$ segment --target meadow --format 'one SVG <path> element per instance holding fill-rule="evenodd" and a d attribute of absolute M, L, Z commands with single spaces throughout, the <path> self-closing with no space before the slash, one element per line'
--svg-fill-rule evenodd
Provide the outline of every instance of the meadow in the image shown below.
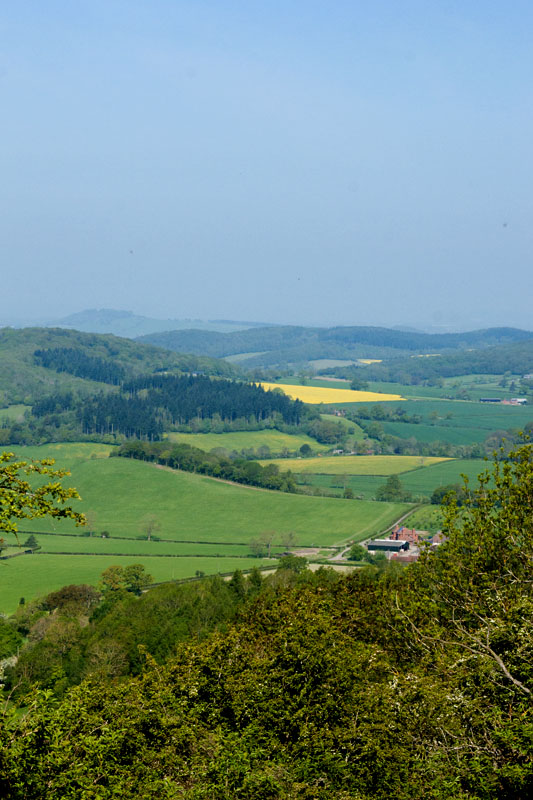
<path fill-rule="evenodd" d="M 284 459 L 259 462 L 263 463 L 275 463 L 296 473 L 303 474 L 310 473 L 332 475 L 348 474 L 353 475 L 368 475 L 387 476 L 436 464 L 448 460 L 444 458 L 402 455 L 378 455 L 344 456 L 339 455 L 311 458 Z"/>
<path fill-rule="evenodd" d="M 0 612 L 20 596 L 33 597 L 68 583 L 95 582 L 104 568 L 124 557 L 143 563 L 156 580 L 194 576 L 197 569 L 209 574 L 235 569 L 234 563 L 244 569 L 262 562 L 247 557 L 254 553 L 250 542 L 268 531 L 273 535 L 273 553 L 280 552 L 287 533 L 293 533 L 295 546 L 319 547 L 368 538 L 388 527 L 408 509 L 406 504 L 365 502 L 287 494 L 231 484 L 196 474 L 170 470 L 132 459 L 106 457 L 111 447 L 89 443 L 66 443 L 39 447 L 15 447 L 19 459 L 54 457 L 57 467 L 66 467 L 72 472 L 62 483 L 78 488 L 82 499 L 74 504 L 77 510 L 87 513 L 94 536 L 90 537 L 70 520 L 36 519 L 19 525 L 21 543 L 28 536 L 27 531 L 35 532 L 42 551 L 1 562 Z M 159 527 L 153 533 L 162 541 L 146 541 L 146 516 L 155 518 Z M 17 576 L 32 564 L 24 579 L 9 576 Z M 111 538 L 101 538 L 102 531 L 106 531 Z"/>
<path fill-rule="evenodd" d="M 238 454 L 243 450 L 257 450 L 262 447 L 268 447 L 272 453 L 281 453 L 285 451 L 296 452 L 306 443 L 313 451 L 320 452 L 328 449 L 328 445 L 321 445 L 314 439 L 304 434 L 295 435 L 283 433 L 275 429 L 267 430 L 245 431 L 222 433 L 178 433 L 172 432 L 167 434 L 167 438 L 171 441 L 185 443 L 207 451 L 216 448 L 223 448 L 231 452 L 235 450 Z"/>
<path fill-rule="evenodd" d="M 374 392 L 360 391 L 356 391 L 349 389 L 313 386 L 314 385 L 299 385 L 281 384 L 261 382 L 261 384 L 266 390 L 280 389 L 293 399 L 298 399 L 305 403 L 314 404 L 341 404 L 352 403 L 373 402 L 377 401 L 381 402 L 400 401 L 404 399 L 399 395 L 391 394 L 379 394 Z"/>
<path fill-rule="evenodd" d="M 212 557 L 178 558 L 123 557 L 99 555 L 60 555 L 35 554 L 25 555 L 0 562 L 1 587 L 0 592 L 0 613 L 9 614 L 14 612 L 22 596 L 27 601 L 47 594 L 69 584 L 83 584 L 98 585 L 101 573 L 111 565 L 127 566 L 131 564 L 142 563 L 155 582 L 178 580 L 194 576 L 197 570 L 203 572 L 207 575 L 234 571 L 238 569 L 249 569 L 254 566 L 263 567 L 276 563 L 272 560 L 235 558 L 220 559 Z"/>

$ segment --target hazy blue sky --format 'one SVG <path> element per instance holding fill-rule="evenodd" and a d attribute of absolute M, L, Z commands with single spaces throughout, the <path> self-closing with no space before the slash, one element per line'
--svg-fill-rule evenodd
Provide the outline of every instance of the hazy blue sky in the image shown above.
<path fill-rule="evenodd" d="M 533 105 L 533 5 L 525 0 L 351 0 L 266 0 L 261 3 L 220 0 L 3 0 L 0 12 L 1 205 L 0 226 L 2 269 L 0 323 L 14 317 L 55 317 L 90 307 L 122 308 L 153 316 L 249 319 L 301 323 L 441 325 L 461 328 L 509 323 L 533 329 Z"/>

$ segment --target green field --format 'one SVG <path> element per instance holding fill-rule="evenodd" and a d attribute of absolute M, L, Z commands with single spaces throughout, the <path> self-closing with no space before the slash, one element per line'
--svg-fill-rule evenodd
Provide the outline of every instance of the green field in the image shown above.
<path fill-rule="evenodd" d="M 465 444 L 481 443 L 494 432 L 515 429 L 521 429 L 528 423 L 533 421 L 533 408 L 529 406 L 514 406 L 495 404 L 485 404 L 478 401 L 436 399 L 406 399 L 401 406 L 409 416 L 417 415 L 421 417 L 421 424 L 381 421 L 385 432 L 398 437 L 406 439 L 413 437 L 423 443 L 443 441 L 458 445 Z M 486 397 L 488 393 L 479 393 Z M 395 384 L 389 386 L 397 388 Z M 370 406 L 374 404 L 364 404 Z"/>
<path fill-rule="evenodd" d="M 439 457 L 432 457 L 393 455 L 370 455 L 366 456 L 340 456 L 275 460 L 272 462 L 303 475 L 308 473 L 330 475 L 372 475 L 387 476 L 436 464 L 447 460 Z"/>
<path fill-rule="evenodd" d="M 165 578 L 193 576 L 198 569 L 208 573 L 235 569 L 234 562 L 247 568 L 260 561 L 242 557 L 251 554 L 250 541 L 266 531 L 275 531 L 273 553 L 281 551 L 284 535 L 293 531 L 298 546 L 325 546 L 373 536 L 390 525 L 409 508 L 406 504 L 364 502 L 287 494 L 234 485 L 196 474 L 175 471 L 132 459 L 108 458 L 109 447 L 90 443 L 68 443 L 38 447 L 16 447 L 16 456 L 21 459 L 55 457 L 58 467 L 68 467 L 72 474 L 63 483 L 78 487 L 82 500 L 75 504 L 77 509 L 91 515 L 91 529 L 97 533 L 106 530 L 112 538 L 89 537 L 70 520 L 36 519 L 19 525 L 21 544 L 27 538 L 27 531 L 34 531 L 42 550 L 32 556 L 24 556 L 0 562 L 0 570 L 4 569 L 0 593 L 0 611 L 23 595 L 29 598 L 65 584 L 96 580 L 102 569 L 121 558 L 116 553 L 129 554 L 130 561 L 150 562 L 147 568 L 159 581 Z M 143 518 L 154 514 L 160 525 L 157 536 L 171 541 L 153 541 L 137 538 L 143 535 Z M 29 564 L 32 568 L 23 579 L 6 577 L 20 574 Z M 61 550 L 73 555 L 58 555 Z M 48 533 L 73 535 L 44 535 Z"/>
<path fill-rule="evenodd" d="M 164 558 L 79 555 L 72 556 L 58 555 L 35 554 L 26 555 L 0 562 L 0 613 L 7 614 L 14 612 L 21 596 L 28 601 L 72 583 L 97 585 L 102 571 L 113 564 L 125 566 L 135 563 L 142 563 L 156 582 L 176 580 L 194 576 L 197 570 L 204 572 L 206 575 L 229 572 L 239 569 L 249 569 L 253 566 L 266 566 L 276 563 L 267 559 L 219 558 L 208 557 L 192 558 Z"/>
<path fill-rule="evenodd" d="M 421 496 L 430 497 L 434 490 L 440 486 L 457 483 L 463 484 L 463 473 L 469 478 L 471 486 L 475 486 L 477 482 L 477 477 L 487 466 L 489 462 L 479 459 L 450 459 L 421 468 L 411 469 L 402 473 L 398 472 L 403 488 L 412 493 L 416 497 Z M 378 489 L 385 484 L 386 478 L 382 476 L 361 473 L 356 475 L 340 471 L 336 474 L 312 474 L 306 473 L 301 476 L 301 481 L 310 486 L 315 486 L 341 496 L 345 487 L 351 488 L 356 497 L 361 497 L 367 500 L 374 498 Z M 338 462 L 344 460 L 339 457 Z"/>
<path fill-rule="evenodd" d="M 453 459 L 419 469 L 415 469 L 398 474 L 404 489 L 410 492 L 416 497 L 422 496 L 431 497 L 433 491 L 439 487 L 454 483 L 463 484 L 462 474 L 468 476 L 471 486 L 475 486 L 477 477 L 487 467 L 487 462 L 480 459 Z M 301 481 L 310 486 L 316 486 L 341 496 L 345 487 L 349 487 L 353 492 L 355 496 L 370 500 L 375 497 L 378 489 L 384 485 L 386 478 L 376 475 L 351 475 L 340 472 L 336 475 L 306 474 L 301 476 Z"/>
<path fill-rule="evenodd" d="M 22 404 L 15 404 L 4 408 L 0 408 L 0 424 L 7 422 L 11 423 L 23 420 L 26 411 L 31 411 L 31 406 Z"/>
<path fill-rule="evenodd" d="M 471 428 L 446 426 L 435 424 L 430 425 L 394 422 L 382 422 L 385 433 L 402 439 L 413 438 L 424 444 L 428 444 L 439 441 L 455 445 L 482 443 L 491 432 L 485 429 L 473 427 Z"/>
<path fill-rule="evenodd" d="M 344 417 L 339 417 L 333 414 L 324 414 L 320 414 L 321 419 L 331 422 L 340 423 L 347 432 L 354 431 L 350 435 L 353 440 L 358 441 L 365 439 L 365 435 L 364 432 L 360 426 Z"/>
<path fill-rule="evenodd" d="M 263 355 L 266 351 L 259 351 L 255 352 L 251 352 L 241 353 L 225 356 L 224 359 L 230 363 L 239 363 L 253 357 Z"/>
<path fill-rule="evenodd" d="M 306 443 L 316 452 L 328 450 L 328 445 L 321 445 L 314 439 L 304 434 L 298 435 L 285 434 L 275 429 L 268 430 L 246 431 L 223 433 L 198 433 L 194 434 L 186 433 L 170 433 L 166 435 L 170 441 L 181 442 L 194 446 L 206 451 L 216 448 L 224 448 L 231 452 L 235 451 L 239 453 L 243 450 L 257 450 L 262 447 L 268 447 L 272 453 L 281 453 L 285 451 L 296 452 Z"/>
<path fill-rule="evenodd" d="M 35 535 L 41 549 L 37 553 L 93 554 L 104 555 L 126 555 L 162 557 L 171 556 L 187 557 L 191 556 L 246 557 L 252 556 L 249 544 L 234 544 L 172 542 L 141 539 L 110 538 L 106 539 L 96 535 L 88 537 L 80 533 L 68 535 L 60 534 L 44 534 L 36 531 Z M 22 547 L 32 523 L 24 533 L 19 533 L 19 540 Z M 274 545 L 272 551 L 276 553 L 284 550 L 283 545 Z M 20 552 L 20 548 L 9 548 L 10 553 Z"/>

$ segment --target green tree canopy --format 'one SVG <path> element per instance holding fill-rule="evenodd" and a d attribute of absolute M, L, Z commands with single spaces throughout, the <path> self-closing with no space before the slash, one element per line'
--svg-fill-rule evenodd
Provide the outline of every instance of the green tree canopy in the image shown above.
<path fill-rule="evenodd" d="M 80 498 L 76 489 L 62 487 L 60 479 L 70 474 L 67 470 L 53 469 L 54 459 L 47 459 L 32 461 L 16 461 L 14 453 L 4 451 L 0 456 L 0 531 L 16 534 L 18 520 L 49 516 L 56 518 L 70 518 L 75 520 L 77 525 L 86 524 L 83 514 L 74 511 L 70 505 L 66 505 L 68 500 Z"/>

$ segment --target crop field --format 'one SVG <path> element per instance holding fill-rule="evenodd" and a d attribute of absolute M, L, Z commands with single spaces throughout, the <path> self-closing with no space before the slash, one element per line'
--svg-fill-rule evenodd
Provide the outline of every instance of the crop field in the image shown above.
<path fill-rule="evenodd" d="M 430 386 L 413 385 L 391 382 L 368 381 L 368 390 L 380 393 L 396 393 L 401 395 L 406 399 L 443 398 L 448 391 L 442 387 Z M 365 377 L 363 372 L 362 377 Z"/>
<path fill-rule="evenodd" d="M 413 385 L 389 382 L 369 381 L 368 386 L 369 390 L 379 392 L 392 392 L 400 394 L 407 399 L 439 398 L 444 399 L 454 398 L 461 391 L 466 391 L 470 400 L 477 401 L 482 397 L 510 398 L 517 395 L 518 391 L 509 388 L 513 375 L 509 379 L 507 388 L 500 386 L 502 375 L 466 375 L 443 379 L 442 386 L 433 386 Z M 513 380 L 518 380 L 519 376 L 515 376 Z"/>
<path fill-rule="evenodd" d="M 484 441 L 491 431 L 486 429 L 474 427 L 454 427 L 436 424 L 418 424 L 394 422 L 382 422 L 385 433 L 404 439 L 414 438 L 420 443 L 429 443 L 440 441 L 455 445 L 480 443 Z"/>
<path fill-rule="evenodd" d="M 203 572 L 207 575 L 222 572 L 231 572 L 237 569 L 249 569 L 253 566 L 267 566 L 276 562 L 267 559 L 221 558 L 210 557 L 172 558 L 129 557 L 82 555 L 58 555 L 35 554 L 26 555 L 0 562 L 1 585 L 0 592 L 0 613 L 7 614 L 14 612 L 22 596 L 28 601 L 72 583 L 97 585 L 102 572 L 111 565 L 127 566 L 136 563 L 142 563 L 155 582 L 172 581 L 194 576 L 197 570 Z"/>
<path fill-rule="evenodd" d="M 289 435 L 273 429 L 271 430 L 245 431 L 222 433 L 197 433 L 193 434 L 185 433 L 170 433 L 166 436 L 170 441 L 186 443 L 204 450 L 208 451 L 214 448 L 224 448 L 229 451 L 256 450 L 261 447 L 268 447 L 272 453 L 281 453 L 285 451 L 296 452 L 306 443 L 316 452 L 327 450 L 329 446 L 319 444 L 316 440 L 304 434 L 298 435 Z"/>
<path fill-rule="evenodd" d="M 261 382 L 261 384 L 266 390 L 280 389 L 293 399 L 299 399 L 303 402 L 311 404 L 344 404 L 348 403 L 400 401 L 404 399 L 399 395 L 391 394 L 379 394 L 372 392 L 336 388 L 312 386 L 292 386 L 288 384 L 280 384 Z"/>
<path fill-rule="evenodd" d="M 400 476 L 403 486 L 414 494 L 420 494 L 431 495 L 434 489 L 448 484 L 463 483 L 462 474 L 467 476 L 473 488 L 477 483 L 477 476 L 489 466 L 490 462 L 480 459 L 457 459 L 434 465 L 422 470 L 413 471 Z"/>
<path fill-rule="evenodd" d="M 431 423 L 444 427 L 473 429 L 478 428 L 487 432 L 522 426 L 533 419 L 533 408 L 526 406 L 522 407 L 455 400 L 433 399 L 425 400 L 405 400 L 402 407 L 408 415 L 420 414 L 423 423 Z"/>
<path fill-rule="evenodd" d="M 414 469 L 398 474 L 403 488 L 415 497 L 430 497 L 434 490 L 440 486 L 451 484 L 463 484 L 463 473 L 469 478 L 471 487 L 477 486 L 477 476 L 488 466 L 489 462 L 479 459 L 451 459 L 419 469 Z M 361 497 L 366 500 L 370 500 L 374 498 L 378 489 L 384 485 L 386 478 L 378 475 L 351 475 L 347 473 L 340 472 L 334 475 L 324 474 L 302 474 L 299 481 L 310 486 L 316 486 L 335 494 L 341 496 L 345 487 L 350 488 L 356 497 Z"/>
<path fill-rule="evenodd" d="M 355 475 L 370 475 L 387 476 L 437 464 L 448 459 L 437 457 L 407 456 L 402 455 L 365 455 L 361 456 L 338 456 L 310 458 L 286 459 L 275 460 L 261 463 L 275 463 L 284 468 L 300 474 L 310 473 L 332 475 L 346 474 Z"/>

